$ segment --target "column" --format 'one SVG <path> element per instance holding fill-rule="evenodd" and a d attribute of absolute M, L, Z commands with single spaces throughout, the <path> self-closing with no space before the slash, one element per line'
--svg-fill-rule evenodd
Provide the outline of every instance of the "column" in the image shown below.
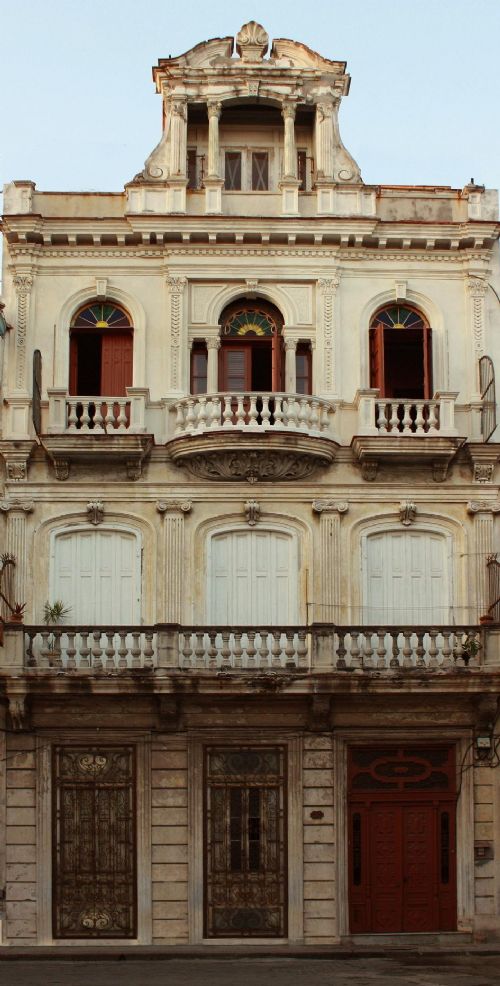
<path fill-rule="evenodd" d="M 207 337 L 206 341 L 208 357 L 207 362 L 207 394 L 217 393 L 219 388 L 218 383 L 218 353 L 220 348 L 221 342 L 219 337 Z"/>
<path fill-rule="evenodd" d="M 332 214 L 334 207 L 333 153 L 334 149 L 333 103 L 329 101 L 322 101 L 316 104 L 315 129 L 315 157 L 317 197 L 317 208 L 318 214 Z"/>
<path fill-rule="evenodd" d="M 207 100 L 207 109 L 209 125 L 208 146 L 208 174 L 204 181 L 205 191 L 205 200 L 206 214 L 220 214 L 222 210 L 222 202 L 221 193 L 224 182 L 220 175 L 219 152 L 219 122 L 222 106 L 221 102 L 214 100 Z"/>
<path fill-rule="evenodd" d="M 186 595 L 185 581 L 186 577 L 184 541 L 184 516 L 191 511 L 192 504 L 191 500 L 178 500 L 174 499 L 158 501 L 155 509 L 164 517 L 164 563 L 163 568 L 165 589 L 163 606 L 164 611 L 159 622 L 174 623 L 180 623 L 182 616 L 182 602 Z"/>
<path fill-rule="evenodd" d="M 181 276 L 167 276 L 166 280 L 169 294 L 170 337 L 169 396 L 183 396 L 186 389 L 186 393 L 190 388 L 184 388 L 182 378 L 182 350 L 184 334 L 184 309 L 183 298 L 188 279 Z"/>
<path fill-rule="evenodd" d="M 323 378 L 322 387 L 319 380 L 315 387 L 315 391 L 327 397 L 334 397 L 336 389 L 336 367 L 335 348 L 336 344 L 334 319 L 335 313 L 335 299 L 340 280 L 340 274 L 334 270 L 331 277 L 318 279 L 320 307 L 318 322 L 322 329 L 322 344 L 319 348 L 323 350 Z"/>
<path fill-rule="evenodd" d="M 341 518 L 348 510 L 348 503 L 344 501 L 338 501 L 327 499 L 313 500 L 312 506 L 313 512 L 320 516 L 319 535 L 319 572 L 315 579 L 315 585 L 320 585 L 319 600 L 314 609 L 313 618 L 314 622 L 325 623 L 335 623 L 339 622 L 341 615 L 340 566 L 341 553 L 340 538 L 340 528 Z"/>
<path fill-rule="evenodd" d="M 291 394 L 296 394 L 296 360 L 297 340 L 289 338 L 284 338 L 285 354 L 285 392 Z"/>
<path fill-rule="evenodd" d="M 174 98 L 169 102 L 170 120 L 170 162 L 168 184 L 167 211 L 171 213 L 184 213 L 186 209 L 186 190 L 187 182 L 186 167 L 187 145 L 187 103 L 185 99 Z"/>
<path fill-rule="evenodd" d="M 299 182 L 297 176 L 297 158 L 294 123 L 296 112 L 296 104 L 289 102 L 285 102 L 282 107 L 282 115 L 284 122 L 284 144 L 283 167 L 283 177 L 280 183 L 282 194 L 282 215 L 298 215 L 298 194 Z"/>
<path fill-rule="evenodd" d="M 474 622 L 487 613 L 490 604 L 489 593 L 489 585 L 487 563 L 488 558 L 493 552 L 494 514 L 500 513 L 500 501 L 483 501 L 475 500 L 467 503 L 467 512 L 474 517 L 474 536 L 472 553 L 475 563 L 475 572 L 468 571 L 468 582 L 470 586 L 473 575 L 476 586 L 477 606 L 477 614 L 468 609 L 465 615 L 466 619 Z"/>
<path fill-rule="evenodd" d="M 6 552 L 14 556 L 16 565 L 13 570 L 10 584 L 6 581 L 7 595 L 11 604 L 16 602 L 23 603 L 27 601 L 27 587 L 28 583 L 27 576 L 28 567 L 27 552 L 27 515 L 33 511 L 35 505 L 33 501 L 13 498 L 6 498 L 0 501 L 0 511 L 6 514 L 7 522 L 6 526 L 5 547 Z"/>

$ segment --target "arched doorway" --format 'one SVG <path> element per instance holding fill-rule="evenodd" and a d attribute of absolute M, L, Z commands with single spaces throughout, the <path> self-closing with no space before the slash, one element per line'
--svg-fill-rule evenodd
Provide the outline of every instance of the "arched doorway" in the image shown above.
<path fill-rule="evenodd" d="M 133 378 L 133 328 L 128 313 L 113 303 L 94 302 L 86 305 L 77 312 L 72 321 L 70 331 L 70 366 L 69 393 L 75 396 L 102 396 L 125 397 L 127 387 L 132 386 Z"/>
<path fill-rule="evenodd" d="M 282 336 L 283 318 L 276 307 L 261 299 L 241 299 L 225 308 L 220 319 L 221 329 L 221 346 L 219 354 L 219 390 L 226 392 L 242 392 L 267 393 L 283 391 L 283 357 Z"/>
<path fill-rule="evenodd" d="M 433 393 L 431 329 L 422 313 L 415 308 L 397 303 L 385 306 L 377 311 L 371 320 L 370 329 L 370 386 L 379 389 L 381 397 L 423 400 L 431 399 Z"/>

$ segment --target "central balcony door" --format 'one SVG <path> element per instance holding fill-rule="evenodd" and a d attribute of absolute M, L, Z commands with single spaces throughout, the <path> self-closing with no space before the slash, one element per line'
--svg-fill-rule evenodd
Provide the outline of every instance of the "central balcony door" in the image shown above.
<path fill-rule="evenodd" d="M 140 621 L 140 545 L 137 537 L 131 532 L 116 530 L 80 530 L 59 534 L 54 540 L 52 555 L 52 599 L 61 599 L 70 610 L 67 622 L 73 624 L 101 625 L 107 629 L 113 626 L 137 625 Z"/>
<path fill-rule="evenodd" d="M 298 564 L 296 539 L 290 533 L 260 530 L 253 531 L 239 530 L 215 535 L 211 541 L 211 556 L 209 568 L 209 624 L 220 626 L 245 626 L 256 630 L 297 625 L 298 619 L 298 589 L 297 580 Z"/>
<path fill-rule="evenodd" d="M 283 365 L 281 332 L 282 318 L 274 307 L 263 302 L 257 304 L 248 302 L 232 304 L 223 315 L 222 320 L 221 343 L 219 369 L 219 386 L 222 391 L 233 393 L 250 392 L 263 393 L 278 392 L 282 390 Z"/>

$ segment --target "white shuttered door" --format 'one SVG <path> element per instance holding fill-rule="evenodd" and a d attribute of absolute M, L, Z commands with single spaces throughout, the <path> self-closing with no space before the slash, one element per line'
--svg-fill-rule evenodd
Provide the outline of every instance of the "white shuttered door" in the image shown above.
<path fill-rule="evenodd" d="M 102 530 L 73 532 L 57 536 L 54 542 L 53 565 L 53 599 L 60 599 L 72 609 L 66 621 L 74 624 L 131 625 L 140 623 L 140 557 L 138 540 L 132 533 Z"/>
<path fill-rule="evenodd" d="M 298 569 L 296 541 L 292 536 L 284 533 L 260 531 L 237 531 L 215 536 L 211 543 L 211 562 L 209 576 L 208 597 L 210 601 L 209 623 L 218 625 L 277 626 L 295 625 L 298 621 L 297 580 Z"/>
<path fill-rule="evenodd" d="M 405 531 L 375 534 L 365 538 L 363 559 L 365 600 L 362 619 L 372 624 L 435 623 L 447 623 L 449 619 L 450 601 L 446 539 L 438 534 Z"/>

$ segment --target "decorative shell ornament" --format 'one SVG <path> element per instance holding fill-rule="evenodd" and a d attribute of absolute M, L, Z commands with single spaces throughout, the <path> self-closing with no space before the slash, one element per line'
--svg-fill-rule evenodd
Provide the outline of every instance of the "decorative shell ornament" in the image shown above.
<path fill-rule="evenodd" d="M 261 60 L 267 52 L 269 41 L 269 37 L 263 26 L 252 20 L 242 26 L 236 37 L 236 51 L 243 61 L 248 62 L 253 62 Z"/>

